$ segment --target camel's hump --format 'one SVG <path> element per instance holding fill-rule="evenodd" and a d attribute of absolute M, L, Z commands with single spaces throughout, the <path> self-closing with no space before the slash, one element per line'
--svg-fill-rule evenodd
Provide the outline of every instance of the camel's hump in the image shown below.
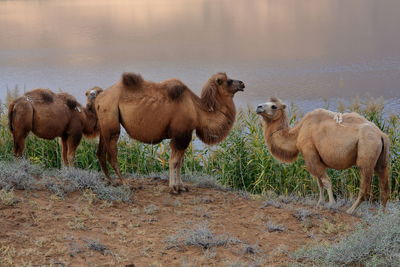
<path fill-rule="evenodd" d="M 43 103 L 53 103 L 54 101 L 54 93 L 51 91 L 47 89 L 34 89 L 24 94 L 28 97 L 33 100 L 45 102 Z"/>
<path fill-rule="evenodd" d="M 122 82 L 124 86 L 129 87 L 136 87 L 141 85 L 143 81 L 143 79 L 141 75 L 140 74 L 132 73 L 123 73 L 122 78 Z"/>
<path fill-rule="evenodd" d="M 186 85 L 181 82 L 177 80 L 172 80 L 168 82 L 165 88 L 166 88 L 168 95 L 168 96 L 171 100 L 176 101 L 180 100 L 184 93 L 187 88 Z"/>
<path fill-rule="evenodd" d="M 71 95 L 67 93 L 63 92 L 63 93 L 56 94 L 60 97 L 70 110 L 75 110 L 79 105 L 78 101 Z"/>

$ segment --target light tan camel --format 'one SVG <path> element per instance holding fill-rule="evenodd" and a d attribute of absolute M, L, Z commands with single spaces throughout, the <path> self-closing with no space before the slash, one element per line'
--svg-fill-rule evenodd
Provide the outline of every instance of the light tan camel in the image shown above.
<path fill-rule="evenodd" d="M 306 167 L 311 174 L 317 179 L 320 194 L 317 206 L 321 205 L 324 201 L 324 192 L 322 188 L 326 187 L 328 193 L 330 206 L 335 203 L 330 180 L 326 173 L 327 168 L 340 170 L 349 168 L 355 164 L 361 171 L 361 188 L 357 200 L 346 212 L 352 214 L 362 201 L 370 196 L 371 182 L 374 171 L 379 175 L 382 206 L 385 207 L 390 193 L 389 182 L 389 138 L 376 126 L 357 113 L 337 113 L 322 109 L 318 109 L 308 113 L 304 117 L 296 126 L 290 129 L 285 109 L 286 105 L 278 99 L 272 97 L 270 101 L 257 106 L 256 113 L 262 116 L 266 143 L 273 156 L 284 162 L 292 162 L 296 159 L 299 152 L 303 155 Z"/>
<path fill-rule="evenodd" d="M 80 105 L 74 97 L 66 93 L 60 93 L 56 94 L 47 89 L 36 89 L 28 92 L 16 99 L 10 104 L 8 109 L 9 127 L 13 135 L 14 145 L 14 152 L 16 157 L 22 157 L 25 146 L 25 139 L 30 132 L 41 138 L 50 140 L 61 136 L 62 146 L 62 158 L 65 165 L 72 166 L 74 161 L 75 151 L 81 140 L 82 134 L 88 137 L 94 137 L 98 134 L 97 119 L 94 107 L 94 100 L 102 91 L 100 87 L 95 87 L 86 92 L 87 100 L 87 104 L 85 108 Z"/>
<path fill-rule="evenodd" d="M 157 83 L 144 80 L 140 75 L 132 73 L 124 73 L 121 80 L 106 90 L 96 100 L 96 107 L 100 128 L 100 140 L 98 152 L 98 156 L 102 169 L 111 183 L 106 164 L 106 160 L 108 160 L 122 183 L 125 183 L 120 172 L 117 160 L 117 144 L 120 132 L 120 124 L 124 127 L 130 137 L 145 143 L 154 144 L 158 143 L 165 139 L 170 139 L 171 154 L 169 164 L 170 173 L 169 182 L 171 193 L 178 193 L 189 190 L 181 181 L 180 171 L 183 161 L 184 154 L 191 140 L 194 129 L 198 137 L 206 144 L 214 144 L 223 140 L 229 132 L 235 120 L 236 112 L 233 97 L 235 93 L 244 89 L 244 82 L 237 80 L 232 80 L 224 73 L 218 73 L 212 76 L 202 89 L 201 97 L 196 96 L 187 86 L 177 79 L 172 79 Z"/>

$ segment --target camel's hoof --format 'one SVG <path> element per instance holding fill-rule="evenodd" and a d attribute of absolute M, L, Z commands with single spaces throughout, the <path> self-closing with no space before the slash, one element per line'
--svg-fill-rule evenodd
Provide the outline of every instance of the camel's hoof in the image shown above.
<path fill-rule="evenodd" d="M 352 215 L 353 215 L 354 211 L 354 209 L 350 208 L 346 211 L 347 214 Z"/>
<path fill-rule="evenodd" d="M 120 186 L 126 185 L 128 184 L 124 181 L 119 180 L 115 180 L 113 181 L 112 181 L 111 185 L 115 187 Z"/>
<path fill-rule="evenodd" d="M 336 205 L 336 202 L 329 202 L 327 205 L 327 206 L 329 209 L 333 209 Z"/>
<path fill-rule="evenodd" d="M 188 192 L 189 190 L 188 186 L 181 184 L 180 185 L 176 185 L 170 186 L 170 194 L 174 194 L 175 195 L 179 194 L 183 192 Z"/>

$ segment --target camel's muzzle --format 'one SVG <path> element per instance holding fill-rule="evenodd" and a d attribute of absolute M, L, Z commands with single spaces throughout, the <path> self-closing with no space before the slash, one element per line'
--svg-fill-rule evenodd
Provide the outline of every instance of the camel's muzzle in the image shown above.
<path fill-rule="evenodd" d="M 265 112 L 265 111 L 262 105 L 258 105 L 260 106 L 257 106 L 256 111 L 257 114 L 261 114 Z"/>
<path fill-rule="evenodd" d="M 92 90 L 91 92 L 90 90 L 89 97 L 91 100 L 95 98 L 96 98 L 97 94 L 96 91 Z"/>
<path fill-rule="evenodd" d="M 242 81 L 235 81 L 237 82 L 236 91 L 236 92 L 240 91 L 244 91 L 245 85 Z"/>

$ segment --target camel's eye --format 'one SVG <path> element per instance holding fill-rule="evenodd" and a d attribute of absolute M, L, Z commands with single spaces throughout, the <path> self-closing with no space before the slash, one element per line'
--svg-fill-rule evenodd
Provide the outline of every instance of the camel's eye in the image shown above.
<path fill-rule="evenodd" d="M 230 87 L 231 86 L 233 82 L 233 80 L 229 79 L 228 78 L 227 83 Z"/>
<path fill-rule="evenodd" d="M 277 109 L 277 106 L 276 105 L 272 105 L 271 108 L 275 110 Z"/>

